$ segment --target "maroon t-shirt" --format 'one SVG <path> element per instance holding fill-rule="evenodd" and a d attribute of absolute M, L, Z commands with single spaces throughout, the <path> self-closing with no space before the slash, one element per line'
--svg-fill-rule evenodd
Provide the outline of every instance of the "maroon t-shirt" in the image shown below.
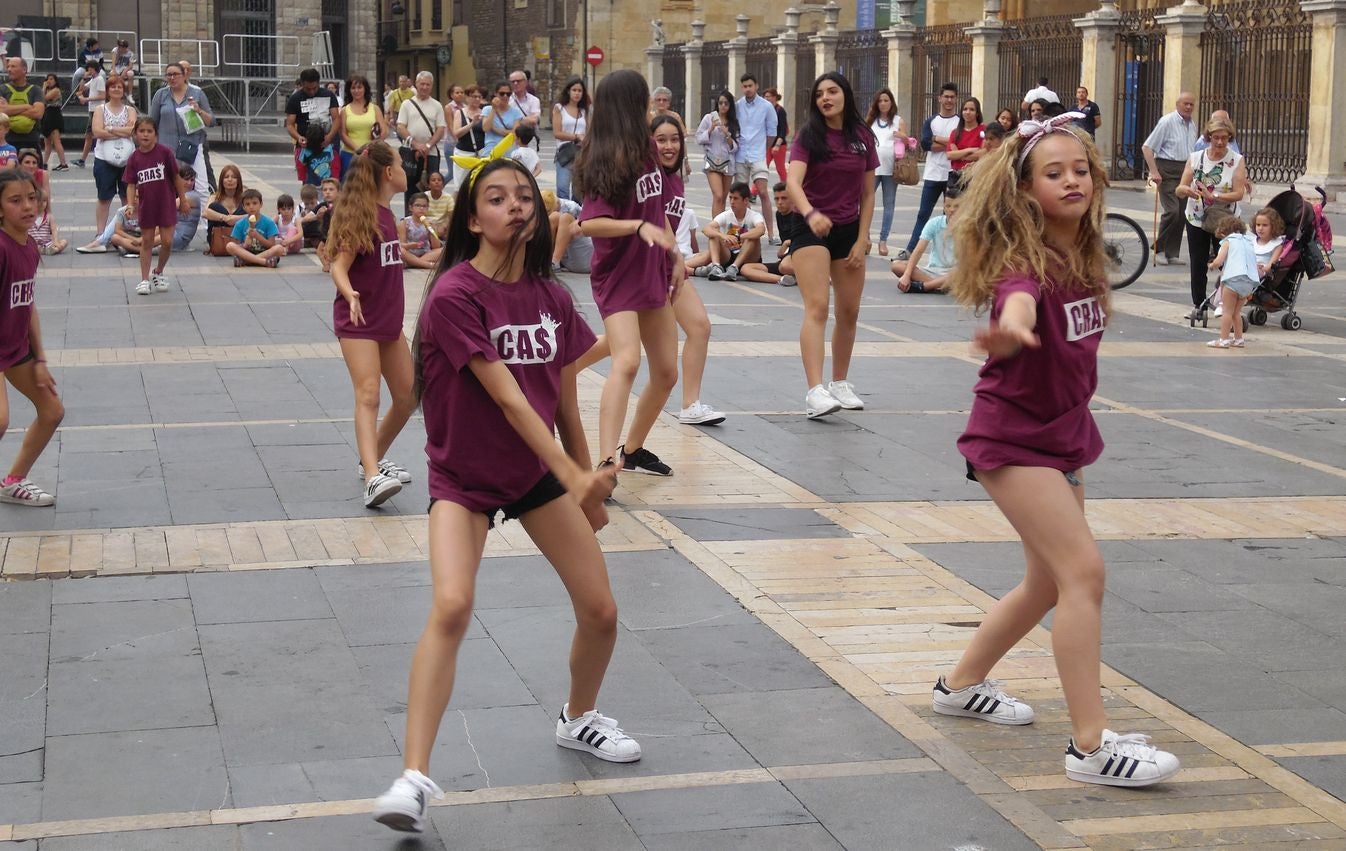
<path fill-rule="evenodd" d="M 1106 318 L 1096 297 L 1084 291 L 1040 286 L 1036 279 L 1013 273 L 998 284 L 990 319 L 997 321 L 1010 294 L 1024 291 L 1037 301 L 1036 333 L 1041 341 L 1041 348 L 1025 348 L 1009 359 L 988 358 L 981 370 L 967 427 L 956 445 L 975 470 L 993 469 L 1005 466 L 1037 466 L 1072 471 L 1093 463 L 1103 451 L 1103 441 L 1088 406 L 1097 387 L 1097 354 Z"/>
<path fill-rule="evenodd" d="M 666 170 L 664 170 L 664 189 L 663 193 L 664 203 L 664 210 L 667 217 L 669 226 L 676 235 L 686 210 L 685 185 L 680 174 Z"/>
<path fill-rule="evenodd" d="M 424 384 L 422 400 L 426 431 L 430 497 L 449 500 L 476 512 L 489 511 L 520 499 L 544 476 L 548 469 L 507 420 L 468 366 L 474 356 L 505 363 L 529 402 L 550 430 L 554 428 L 560 395 L 562 368 L 578 359 L 597 342 L 594 334 L 575 308 L 569 292 L 551 280 L 526 275 L 516 283 L 498 283 L 477 271 L 469 262 L 462 262 L 438 277 L 420 315 L 420 354 Z"/>
<path fill-rule="evenodd" d="M 144 152 L 137 148 L 129 157 L 123 171 L 124 182 L 136 185 L 137 218 L 142 231 L 156 227 L 175 228 L 177 221 L 177 205 L 178 195 L 176 182 L 178 171 L 175 155 L 165 145 L 157 144 L 150 152 Z"/>
<path fill-rule="evenodd" d="M 374 251 L 357 253 L 348 274 L 351 285 L 360 296 L 360 305 L 365 323 L 357 326 L 351 323 L 348 302 L 338 291 L 333 304 L 333 323 L 337 338 L 365 339 L 388 342 L 397 340 L 402 333 L 404 309 L 403 265 L 395 218 L 391 210 L 380 205 L 378 209 L 379 233 L 374 236 Z"/>
<path fill-rule="evenodd" d="M 861 141 L 848 143 L 842 130 L 827 129 L 826 139 L 831 155 L 829 159 L 814 163 L 809 162 L 809 154 L 797 136 L 791 148 L 791 160 L 809 164 L 803 183 L 804 194 L 812 205 L 835 224 L 847 224 L 859 220 L 861 191 L 866 173 L 874 171 L 878 166 L 877 144 L 873 133 L 868 127 L 860 126 L 855 129 Z"/>
<path fill-rule="evenodd" d="M 27 356 L 30 350 L 29 330 L 33 307 L 35 276 L 39 260 L 39 252 L 32 238 L 21 244 L 7 232 L 0 230 L 0 314 L 0 374 Z"/>
<path fill-rule="evenodd" d="M 667 250 L 656 245 L 648 245 L 643 238 L 629 235 L 615 238 L 594 237 L 591 279 L 593 294 L 601 316 L 606 317 L 621 311 L 656 309 L 668 303 L 672 259 Z M 637 181 L 631 197 L 618 206 L 596 196 L 587 196 L 583 202 L 580 221 L 599 218 L 630 220 L 639 219 L 661 229 L 666 225 L 665 205 L 667 174 L 652 160 L 645 165 L 645 171 Z"/>

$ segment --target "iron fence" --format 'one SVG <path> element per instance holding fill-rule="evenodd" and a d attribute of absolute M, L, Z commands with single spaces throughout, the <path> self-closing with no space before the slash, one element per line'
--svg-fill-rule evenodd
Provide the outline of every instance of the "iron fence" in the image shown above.
<path fill-rule="evenodd" d="M 1116 101 L 1112 116 L 1104 114 L 1104 120 L 1112 126 L 1113 150 L 1110 175 L 1113 180 L 1136 180 L 1145 178 L 1148 172 L 1141 148 L 1144 141 L 1167 108 L 1163 100 L 1166 29 L 1155 21 L 1155 10 L 1124 12 L 1117 38 L 1117 58 Z"/>
<path fill-rule="evenodd" d="M 797 131 L 804 123 L 809 111 L 809 103 L 812 96 L 813 83 L 816 77 L 816 52 L 811 45 L 803 44 L 798 49 L 795 60 L 795 83 L 792 98 L 793 110 L 788 113 L 791 118 L 792 128 Z"/>
<path fill-rule="evenodd" d="M 864 115 L 875 93 L 888 85 L 888 65 L 887 42 L 878 30 L 859 30 L 841 32 L 837 46 L 837 59 L 838 69 L 851 83 L 861 114 Z"/>
<path fill-rule="evenodd" d="M 684 43 L 674 43 L 663 46 L 662 69 L 663 85 L 671 90 L 671 108 L 684 117 L 684 121 L 692 120 L 688 114 L 686 102 L 686 58 L 683 52 Z"/>
<path fill-rule="evenodd" d="M 953 82 L 961 95 L 970 91 L 972 71 L 972 45 L 970 37 L 964 32 L 965 23 L 918 28 L 913 51 L 913 102 L 907 119 L 908 128 L 913 131 L 920 128 L 926 117 L 939 111 L 938 95 L 945 82 Z"/>
<path fill-rule="evenodd" d="M 777 52 L 776 46 L 772 42 L 775 36 L 768 36 L 757 38 L 749 39 L 746 51 L 746 71 L 754 76 L 758 82 L 759 90 L 774 86 L 778 88 L 776 76 Z"/>
<path fill-rule="evenodd" d="M 734 95 L 734 88 L 730 87 L 728 77 L 728 58 L 727 41 L 705 42 L 702 54 L 702 89 L 695 101 L 691 101 L 689 92 L 689 113 L 699 116 L 713 109 L 714 99 L 723 90 L 727 89 Z"/>
<path fill-rule="evenodd" d="M 1308 137 L 1309 90 L 1312 70 L 1311 19 L 1297 4 L 1278 0 L 1232 0 L 1210 8 L 1200 42 L 1202 59 L 1199 115 L 1218 109 L 1228 110 L 1238 131 L 1238 144 L 1245 154 L 1250 180 L 1289 184 L 1305 172 Z"/>
<path fill-rule="evenodd" d="M 1005 28 L 998 48 L 1000 88 L 995 103 L 983 103 L 983 109 L 989 119 L 1001 109 L 1009 108 L 1018 112 L 1024 94 L 1037 85 L 1040 78 L 1048 78 L 1049 86 L 1061 96 L 1063 103 L 1071 103 L 1080 77 L 1082 49 L 1082 31 L 1073 25 L 1074 16 L 1065 15 L 1023 19 Z"/>

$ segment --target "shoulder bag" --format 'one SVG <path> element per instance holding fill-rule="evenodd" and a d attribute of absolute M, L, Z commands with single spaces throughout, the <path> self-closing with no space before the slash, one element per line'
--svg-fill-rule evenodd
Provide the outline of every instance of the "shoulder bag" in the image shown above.
<path fill-rule="evenodd" d="M 911 186 L 921 182 L 920 170 L 914 148 L 909 148 L 905 157 L 895 160 L 893 173 L 896 184 Z"/>
<path fill-rule="evenodd" d="M 115 137 L 113 138 L 100 140 L 95 152 L 101 154 L 100 158 L 111 165 L 117 167 L 124 167 L 135 149 L 135 145 L 129 137 Z M 105 129 L 108 125 L 109 115 L 108 107 L 105 105 L 101 107 L 104 120 Z"/>

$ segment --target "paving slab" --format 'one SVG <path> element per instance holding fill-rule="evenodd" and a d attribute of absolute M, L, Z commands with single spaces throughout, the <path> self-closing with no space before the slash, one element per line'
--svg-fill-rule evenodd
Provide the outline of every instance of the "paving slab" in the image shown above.
<path fill-rule="evenodd" d="M 41 818 L 42 783 L 38 782 L 17 782 L 13 783 L 0 783 L 0 824 L 18 824 L 36 822 Z M 6 851 L 12 851 L 11 845 L 4 845 Z"/>
<path fill-rule="evenodd" d="M 797 851 L 840 851 L 843 847 L 824 826 L 817 824 L 792 825 L 677 832 L 640 837 L 644 847 L 650 851 L 719 851 L 730 847 L 739 851 L 776 851 L 781 848 L 797 849 Z"/>
<path fill-rule="evenodd" d="M 780 783 L 764 782 L 723 787 L 698 788 L 625 793 L 610 797 L 639 837 L 683 832 L 690 824 L 704 830 L 714 830 L 812 823 L 818 820 Z"/>
<path fill-rule="evenodd" d="M 240 827 L 233 825 L 206 826 L 98 834 L 90 836 L 57 837 L 41 840 L 41 851 L 175 851 L 188 848 L 198 851 L 237 851 L 241 848 Z"/>
<path fill-rule="evenodd" d="M 334 617 L 315 572 L 304 570 L 279 571 L 250 571 L 235 575 L 227 573 L 194 574 L 187 578 L 197 625 L 246 623 L 250 622 L 324 619 Z"/>
<path fill-rule="evenodd" d="M 431 819 L 441 836 L 451 837 L 455 846 L 483 851 L 511 851 L 527 849 L 581 848 L 596 851 L 639 851 L 644 847 L 613 802 L 604 796 L 539 800 L 430 809 Z"/>
<path fill-rule="evenodd" d="M 415 837 L 395 833 L 366 815 L 352 815 L 291 821 L 249 824 L 238 827 L 241 851 L 292 851 L 296 849 L 395 849 L 399 851 L 442 851 L 449 847 L 432 825 L 428 825 L 425 832 Z"/>
<path fill-rule="evenodd" d="M 764 540 L 787 538 L 811 538 L 848 537 L 850 533 L 810 509 L 763 508 L 759 509 L 681 509 L 662 512 L 664 517 L 695 539 L 703 541 L 732 540 Z"/>
<path fill-rule="evenodd" d="M 14 635 L 26 633 L 48 633 L 50 626 L 51 616 L 52 584 L 44 582 L 0 582 L 0 635 Z"/>

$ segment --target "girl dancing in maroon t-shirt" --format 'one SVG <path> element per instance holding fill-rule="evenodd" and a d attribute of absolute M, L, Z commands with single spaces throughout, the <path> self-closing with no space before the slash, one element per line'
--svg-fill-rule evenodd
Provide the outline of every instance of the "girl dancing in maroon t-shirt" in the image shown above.
<path fill-rule="evenodd" d="M 577 360 L 593 346 L 596 338 L 574 306 L 570 294 L 550 278 L 551 233 L 533 176 L 515 160 L 501 157 L 472 170 L 459 191 L 443 255 L 422 307 L 414 347 L 426 429 L 431 503 L 429 523 L 433 599 L 430 617 L 412 658 L 403 773 L 376 803 L 375 819 L 397 830 L 421 831 L 429 799 L 441 792 L 426 775 L 440 722 L 453 691 L 457 652 L 471 619 L 475 584 L 488 531 L 498 511 L 519 522 L 557 573 L 570 596 L 577 622 L 570 650 L 570 691 L 555 726 L 555 743 L 612 762 L 634 762 L 642 756 L 640 746 L 594 706 L 616 642 L 617 610 L 595 532 L 608 521 L 603 502 L 615 486 L 616 470 L 610 466 L 593 473 L 577 402 Z"/>
<path fill-rule="evenodd" d="M 935 712 L 1012 725 L 1031 724 L 1035 713 L 987 678 L 995 664 L 1053 608 L 1052 647 L 1073 730 L 1064 761 L 1069 779 L 1102 785 L 1147 786 L 1169 778 L 1179 769 L 1177 757 L 1151 746 L 1142 734 L 1118 735 L 1109 730 L 1100 687 L 1100 630 L 1105 567 L 1085 517 L 1083 468 L 1100 455 L 1103 443 L 1088 407 L 1097 383 L 1096 355 L 1109 306 L 1102 238 L 1104 173 L 1096 149 L 1069 122 L 1080 115 L 1071 112 L 1044 122 L 1028 121 L 1000 149 L 973 168 L 959 216 L 952 225 L 960 254 L 951 282 L 953 295 L 965 306 L 990 310 L 990 326 L 976 333 L 975 342 L 987 352 L 966 431 L 957 441 L 970 477 L 980 482 L 1022 538 L 1027 562 L 1025 578 L 988 612 L 954 670 L 935 684 L 932 697 Z"/>
<path fill-rule="evenodd" d="M 365 146 L 353 162 L 332 217 L 327 243 L 333 254 L 331 273 L 337 292 L 333 307 L 334 328 L 351 378 L 355 397 L 354 423 L 365 507 L 376 507 L 401 490 L 402 485 L 412 480 L 407 470 L 383 457 L 415 410 L 412 360 L 402 329 L 404 313 L 403 265 L 395 217 L 389 207 L 392 196 L 406 191 L 406 173 L 386 142 L 376 141 Z M 392 402 L 379 422 L 380 381 L 386 381 Z"/>

